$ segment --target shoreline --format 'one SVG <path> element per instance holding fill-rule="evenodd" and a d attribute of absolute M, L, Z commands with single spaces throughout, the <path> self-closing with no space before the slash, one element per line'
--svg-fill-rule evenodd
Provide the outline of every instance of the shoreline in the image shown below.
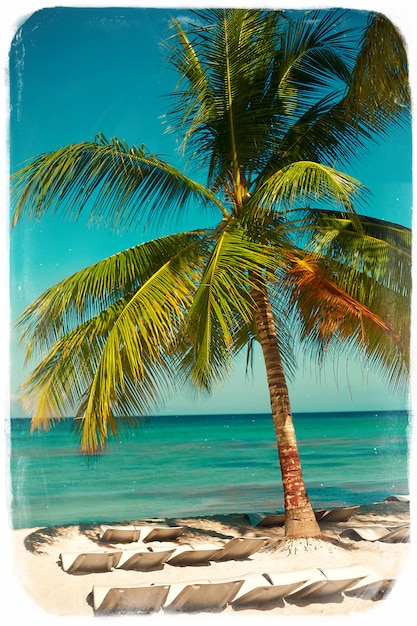
<path fill-rule="evenodd" d="M 262 548 L 244 560 L 215 562 L 202 566 L 188 566 L 182 567 L 166 564 L 160 569 L 145 572 L 117 569 L 112 571 L 74 575 L 63 570 L 59 561 L 61 553 L 74 553 L 109 550 L 99 540 L 103 524 L 65 525 L 12 530 L 13 549 L 12 560 L 13 584 L 20 598 L 13 608 L 16 617 L 25 604 L 43 616 L 42 621 L 56 620 L 57 616 L 72 621 L 79 619 L 98 618 L 90 604 L 93 585 L 118 586 L 189 583 L 207 580 L 211 582 L 271 572 L 287 573 L 309 568 L 335 568 L 363 564 L 373 569 L 382 579 L 397 579 L 393 589 L 387 597 L 377 600 L 347 596 L 327 601 L 311 601 L 303 606 L 288 602 L 267 610 L 252 608 L 238 611 L 229 606 L 214 616 L 222 620 L 248 619 L 289 618 L 292 624 L 295 618 L 316 617 L 347 619 L 354 614 L 356 625 L 363 617 L 368 625 L 371 619 L 382 611 L 384 618 L 391 605 L 399 609 L 397 597 L 402 596 L 402 608 L 415 600 L 415 592 L 403 594 L 407 586 L 413 548 L 411 543 L 389 543 L 340 537 L 341 532 L 358 527 L 374 528 L 381 525 L 389 529 L 410 524 L 409 503 L 395 501 L 364 505 L 346 522 L 322 524 L 323 535 L 329 539 L 325 542 L 305 541 L 290 549 L 283 541 L 284 531 L 283 527 L 262 527 L 252 525 L 248 515 L 233 514 L 182 518 L 130 520 L 132 526 L 182 526 L 186 529 L 176 541 L 178 545 L 189 544 L 194 545 L 210 542 L 224 542 L 234 537 L 262 537 L 266 540 Z M 142 617 L 154 621 L 164 618 L 174 620 L 195 619 L 195 614 L 167 614 L 163 611 Z M 113 544 L 118 549 L 125 550 L 140 544 Z M 138 615 L 111 618 L 124 621 L 138 619 Z M 197 618 L 213 618 L 213 614 L 199 613 Z M 336 544 L 342 541 L 344 548 Z"/>

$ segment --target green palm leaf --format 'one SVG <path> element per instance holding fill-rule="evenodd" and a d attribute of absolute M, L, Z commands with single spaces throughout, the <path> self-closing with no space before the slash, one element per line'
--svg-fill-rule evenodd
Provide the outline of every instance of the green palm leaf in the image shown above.
<path fill-rule="evenodd" d="M 407 277 L 410 278 L 412 233 L 409 228 L 383 220 L 362 215 L 357 215 L 354 222 L 346 215 L 331 211 L 323 211 L 310 209 L 307 219 L 311 219 L 310 226 L 313 235 L 314 249 L 323 252 L 329 256 L 336 257 L 340 263 L 346 262 L 350 267 L 357 259 L 357 267 L 362 270 L 368 256 L 367 273 L 380 282 L 383 281 L 392 288 L 399 287 L 406 294 L 410 294 L 410 287 L 407 283 Z"/>
<path fill-rule="evenodd" d="M 126 357 L 126 350 L 114 345 L 114 335 L 109 337 L 112 328 L 108 313 L 104 313 L 81 325 L 56 342 L 48 354 L 35 369 L 22 388 L 22 403 L 32 416 L 32 429 L 46 429 L 62 416 L 75 415 L 79 417 L 78 427 L 81 438 L 81 451 L 91 454 L 104 448 L 111 432 L 115 435 L 121 424 L 136 422 L 139 416 L 147 414 L 163 397 L 168 388 L 173 370 L 169 360 L 155 361 L 146 351 L 147 343 L 137 346 L 134 355 L 146 362 L 141 377 L 137 377 L 137 366 L 131 372 L 132 359 Z M 118 365 L 124 369 L 122 379 L 114 375 Z"/>
<path fill-rule="evenodd" d="M 357 126 L 364 123 L 369 130 L 374 133 L 388 128 L 389 124 L 401 122 L 408 113 L 410 104 L 410 92 L 408 76 L 407 56 L 403 39 L 396 27 L 383 14 L 371 13 L 368 26 L 363 34 L 360 50 L 349 83 L 349 90 L 343 102 L 344 112 L 354 116 Z M 382 58 L 385 60 L 383 66 L 378 60 Z"/>
<path fill-rule="evenodd" d="M 245 157 L 241 152 L 249 142 L 251 155 L 253 151 L 252 137 L 262 141 L 261 136 L 266 134 L 267 121 L 258 117 L 251 109 L 252 127 L 248 123 L 248 111 L 253 105 L 254 89 L 260 89 L 263 93 L 265 82 L 259 73 L 267 70 L 276 37 L 275 33 L 280 13 L 270 12 L 224 9 L 216 11 L 194 11 L 197 27 L 188 28 L 186 34 L 179 23 L 175 23 L 174 47 L 169 59 L 180 72 L 180 82 L 170 114 L 176 129 L 180 129 L 184 136 L 183 146 L 188 148 L 196 161 L 197 166 L 207 168 L 209 181 L 215 184 L 216 179 L 231 169 L 237 172 Z M 259 69 L 254 66 L 253 59 L 258 59 Z"/>
<path fill-rule="evenodd" d="M 50 352 L 37 368 L 25 385 L 24 398 L 26 406 L 32 408 L 34 425 L 41 425 L 61 414 L 83 413 L 83 448 L 91 451 L 104 444 L 107 423 L 115 431 L 116 419 L 144 413 L 158 398 L 157 389 L 165 388 L 164 379 L 173 383 L 176 358 L 174 349 L 187 311 L 191 305 L 202 261 L 210 244 L 210 233 L 191 233 L 175 235 L 128 250 L 75 274 L 47 291 L 20 317 L 20 325 L 31 356 L 33 344 L 40 348 L 47 347 Z M 98 313 L 90 317 L 98 309 Z"/>
<path fill-rule="evenodd" d="M 19 316 L 17 326 L 21 334 L 21 342 L 27 346 L 27 359 L 31 357 L 35 348 L 41 352 L 48 348 L 70 330 L 116 303 L 121 299 L 130 297 L 160 270 L 167 263 L 178 264 L 178 273 L 182 265 L 181 255 L 186 256 L 189 267 L 199 253 L 198 246 L 203 237 L 203 233 L 193 232 L 174 235 L 154 240 L 126 250 L 79 271 L 48 289 Z M 193 285 L 189 281 L 188 289 Z"/>
<path fill-rule="evenodd" d="M 292 110 L 287 111 L 294 118 L 287 121 L 287 127 L 297 119 L 317 101 L 321 94 L 331 93 L 334 97 L 335 92 L 342 91 L 349 77 L 349 69 L 343 56 L 348 50 L 349 32 L 346 26 L 346 19 L 347 15 L 345 11 L 329 11 L 324 13 L 320 11 L 311 11 L 305 20 L 291 20 L 282 40 L 277 59 L 281 72 L 278 95 L 284 101 L 293 103 Z"/>
<path fill-rule="evenodd" d="M 136 228 L 151 220 L 160 220 L 166 213 L 166 207 L 170 208 L 170 217 L 177 210 L 183 209 L 192 199 L 205 208 L 217 209 L 225 213 L 222 206 L 208 189 L 190 179 L 178 170 L 155 156 L 145 152 L 144 148 L 131 147 L 115 138 L 108 141 L 100 134 L 94 142 L 84 142 L 65 147 L 39 157 L 12 176 L 14 209 L 13 225 L 25 214 L 32 218 L 39 218 L 48 211 L 52 213 L 61 212 L 67 217 L 77 220 L 84 210 L 89 210 L 89 223 L 101 223 L 114 229 Z"/>
<path fill-rule="evenodd" d="M 368 27 L 364 29 L 359 51 L 348 79 L 343 97 L 335 98 L 335 94 L 330 92 L 304 110 L 297 120 L 287 128 L 285 136 L 281 137 L 277 151 L 272 155 L 266 171 L 271 171 L 295 160 L 309 159 L 324 162 L 346 164 L 364 157 L 368 139 L 377 140 L 381 132 L 387 132 L 391 124 L 401 124 L 409 117 L 410 93 L 405 46 L 400 34 L 390 21 L 381 14 L 370 14 Z"/>
<path fill-rule="evenodd" d="M 252 327 L 253 313 L 253 303 L 249 293 L 252 282 L 249 277 L 249 272 L 256 276 L 264 278 L 266 269 L 270 273 L 274 270 L 277 262 L 274 254 L 263 246 L 250 240 L 243 229 L 233 221 L 229 221 L 219 233 L 216 243 L 208 259 L 197 290 L 185 322 L 184 339 L 183 366 L 193 384 L 198 388 L 208 391 L 212 390 L 213 382 L 224 379 L 231 367 L 234 354 L 243 347 L 242 336 L 248 337 L 248 329 Z"/>
<path fill-rule="evenodd" d="M 272 212 L 283 213 L 290 208 L 297 208 L 308 205 L 312 202 L 318 202 L 333 205 L 337 204 L 346 211 L 353 213 L 353 202 L 364 192 L 364 187 L 355 179 L 332 168 L 310 161 L 299 161 L 287 166 L 273 174 L 259 186 L 250 199 L 250 215 L 257 218 Z"/>

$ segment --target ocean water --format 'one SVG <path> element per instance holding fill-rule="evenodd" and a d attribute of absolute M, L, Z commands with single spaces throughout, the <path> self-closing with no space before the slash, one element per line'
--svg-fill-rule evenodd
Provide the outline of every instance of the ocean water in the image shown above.
<path fill-rule="evenodd" d="M 30 424 L 28 419 L 12 419 L 10 426 L 10 520 L 14 528 L 76 523 L 119 522 L 141 519 L 239 513 L 283 511 L 283 493 L 272 420 L 269 414 L 237 415 L 161 416 L 149 418 L 136 429 L 123 432 L 119 439 L 111 442 L 107 451 L 99 457 L 90 458 L 80 455 L 72 420 L 63 421 L 46 433 L 29 433 Z M 409 415 L 407 411 L 309 414 L 295 414 L 294 419 L 304 477 L 310 499 L 315 508 L 377 503 L 393 493 L 408 493 L 408 447 Z"/>

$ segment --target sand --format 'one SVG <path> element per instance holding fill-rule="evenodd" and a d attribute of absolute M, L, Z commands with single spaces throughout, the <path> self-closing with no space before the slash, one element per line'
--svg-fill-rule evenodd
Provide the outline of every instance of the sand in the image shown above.
<path fill-rule="evenodd" d="M 342 531 L 347 528 L 381 525 L 395 527 L 410 523 L 409 505 L 400 501 L 363 506 L 348 522 L 322 525 L 323 534 L 331 541 L 300 541 L 290 545 L 283 541 L 284 528 L 262 528 L 253 526 L 247 516 L 238 514 L 189 518 L 132 520 L 126 523 L 137 525 L 162 524 L 186 526 L 186 530 L 176 542 L 196 544 L 228 539 L 234 537 L 266 537 L 267 541 L 261 550 L 243 561 L 227 561 L 198 567 L 165 565 L 162 569 L 149 572 L 129 571 L 117 569 L 110 572 L 73 575 L 63 571 L 59 559 L 60 553 L 104 550 L 109 548 L 100 544 L 101 525 L 75 525 L 13 530 L 13 576 L 9 581 L 17 597 L 8 596 L 14 621 L 7 623 L 22 623 L 23 611 L 29 611 L 31 623 L 54 623 L 89 623 L 89 618 L 109 623 L 148 620 L 143 623 L 176 622 L 181 623 L 218 619 L 222 622 L 240 623 L 256 619 L 257 623 L 279 618 L 290 623 L 315 623 L 314 619 L 338 624 L 344 620 L 354 623 L 384 623 L 391 610 L 394 616 L 405 603 L 415 615 L 415 590 L 410 594 L 408 577 L 412 567 L 413 543 L 388 543 L 343 539 L 343 545 L 337 542 Z M 383 578 L 397 580 L 392 591 L 382 599 L 376 600 L 343 596 L 326 601 L 318 601 L 300 604 L 286 602 L 272 609 L 236 611 L 230 605 L 219 614 L 177 615 L 160 613 L 148 616 L 96 617 L 91 604 L 92 585 L 140 585 L 224 579 L 271 572 L 290 572 L 307 568 L 323 568 L 347 566 L 353 564 L 364 564 L 371 567 Z"/>

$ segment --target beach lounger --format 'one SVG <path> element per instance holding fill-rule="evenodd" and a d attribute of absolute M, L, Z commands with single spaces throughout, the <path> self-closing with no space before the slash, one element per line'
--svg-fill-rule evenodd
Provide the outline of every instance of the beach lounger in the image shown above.
<path fill-rule="evenodd" d="M 252 514 L 248 515 L 250 523 L 255 526 L 262 527 L 279 527 L 285 525 L 285 513 L 280 513 L 265 515 L 257 513 L 259 514 Z M 319 520 L 326 514 L 330 512 L 325 509 L 314 511 L 314 514 L 317 520 Z"/>
<path fill-rule="evenodd" d="M 165 542 L 174 541 L 184 533 L 186 527 L 178 526 L 141 526 L 139 528 L 141 532 L 141 538 L 144 543 L 153 542 L 151 541 Z"/>
<path fill-rule="evenodd" d="M 257 551 L 265 544 L 266 538 L 257 538 L 235 537 L 223 545 L 223 547 L 210 559 L 216 562 L 228 560 L 243 560 L 247 558 L 252 554 Z"/>
<path fill-rule="evenodd" d="M 317 576 L 316 580 L 309 582 L 304 586 L 287 596 L 287 601 L 292 601 L 301 599 L 311 601 L 322 599 L 330 596 L 339 595 L 346 590 L 350 588 L 366 577 L 365 573 L 360 573 L 356 566 L 351 567 L 346 567 L 322 569 L 318 569 L 322 576 Z"/>
<path fill-rule="evenodd" d="M 164 549 L 155 548 L 151 550 L 125 550 L 122 554 L 117 566 L 117 569 L 144 571 L 150 571 L 162 568 L 169 558 L 175 551 L 175 547 L 168 550 Z"/>
<path fill-rule="evenodd" d="M 344 537 L 356 540 L 362 540 L 374 542 L 376 541 L 380 541 L 388 543 L 394 543 L 409 542 L 410 536 L 410 528 L 408 525 L 393 529 L 390 529 L 383 526 L 377 526 L 355 527 L 347 529 L 340 533 L 340 537 Z"/>
<path fill-rule="evenodd" d="M 390 593 L 396 582 L 396 579 L 383 579 L 379 576 L 375 581 L 366 581 L 366 579 L 361 583 L 344 591 L 344 596 L 360 598 L 362 599 L 376 601 L 383 599 Z"/>
<path fill-rule="evenodd" d="M 276 572 L 272 571 L 266 572 L 263 575 L 270 584 L 278 588 L 283 586 L 283 597 L 288 598 L 296 597 L 295 593 L 299 593 L 308 588 L 311 593 L 325 583 L 326 578 L 322 571 L 317 568 L 307 568 L 288 572 Z M 289 589 L 284 589 L 286 585 Z"/>
<path fill-rule="evenodd" d="M 254 526 L 264 527 L 268 527 L 283 526 L 285 523 L 285 513 L 264 515 L 254 513 L 256 514 L 250 514 L 248 515 L 250 523 Z"/>
<path fill-rule="evenodd" d="M 233 600 L 243 583 L 243 579 L 223 582 L 199 582 L 182 584 L 178 583 L 171 585 L 166 602 L 163 609 L 168 612 L 220 612 Z"/>
<path fill-rule="evenodd" d="M 102 526 L 102 533 L 100 537 L 100 541 L 104 543 L 130 543 L 139 541 L 141 532 L 139 528 L 131 526 L 127 527 L 118 526 L 114 527 L 110 527 Z"/>
<path fill-rule="evenodd" d="M 93 587 L 92 595 L 94 612 L 100 615 L 131 613 L 150 613 L 159 611 L 165 602 L 169 591 L 169 585 L 130 586 L 120 587 L 116 587 L 100 586 L 98 585 Z"/>
<path fill-rule="evenodd" d="M 330 595 L 343 592 L 355 586 L 360 586 L 367 577 L 369 579 L 377 574 L 366 565 L 357 564 L 348 566 L 331 568 L 319 568 L 326 578 L 326 584 L 319 588 L 318 595 L 322 597 L 326 595 Z"/>
<path fill-rule="evenodd" d="M 408 495 L 392 495 L 384 499 L 384 502 L 396 501 L 399 502 L 410 502 L 410 496 Z"/>
<path fill-rule="evenodd" d="M 382 578 L 377 572 L 367 565 L 360 564 L 350 566 L 349 570 L 350 574 L 355 574 L 360 577 L 360 580 L 342 592 L 347 596 L 352 597 L 352 596 L 364 599 L 379 600 L 386 596 L 392 588 L 396 580 Z"/>
<path fill-rule="evenodd" d="M 217 544 L 209 544 L 201 543 L 194 546 L 187 544 L 183 544 L 177 548 L 167 562 L 169 565 L 182 566 L 189 566 L 208 565 L 215 555 L 219 553 L 222 548 Z"/>
<path fill-rule="evenodd" d="M 361 505 L 355 505 L 355 506 L 335 508 L 335 509 L 326 510 L 323 515 L 318 518 L 319 523 L 324 523 L 345 522 L 349 520 L 353 514 L 359 511 Z"/>
<path fill-rule="evenodd" d="M 102 534 L 99 540 L 104 543 L 131 543 L 141 541 L 147 543 L 153 541 L 174 541 L 184 532 L 185 527 L 155 526 L 118 526 L 112 527 L 102 526 Z"/>
<path fill-rule="evenodd" d="M 356 527 L 348 528 L 342 531 L 339 536 L 342 538 L 348 538 L 356 540 L 377 541 L 383 536 L 389 532 L 385 526 L 377 525 L 361 527 Z"/>
<path fill-rule="evenodd" d="M 410 526 L 405 526 L 392 530 L 386 535 L 378 540 L 387 543 L 399 543 L 403 542 L 406 543 L 410 541 Z"/>
<path fill-rule="evenodd" d="M 60 558 L 62 569 L 68 573 L 73 574 L 99 572 L 105 572 L 112 571 L 117 565 L 122 554 L 122 551 L 115 551 L 113 552 L 97 552 L 75 553 L 61 553 L 59 558 Z"/>
<path fill-rule="evenodd" d="M 291 582 L 287 582 L 284 576 L 280 584 L 272 584 L 265 575 L 254 575 L 246 576 L 243 584 L 234 598 L 231 603 L 233 609 L 238 610 L 256 609 L 259 610 L 268 610 L 277 606 L 282 606 L 284 597 L 290 594 L 306 582 L 306 580 Z"/>

